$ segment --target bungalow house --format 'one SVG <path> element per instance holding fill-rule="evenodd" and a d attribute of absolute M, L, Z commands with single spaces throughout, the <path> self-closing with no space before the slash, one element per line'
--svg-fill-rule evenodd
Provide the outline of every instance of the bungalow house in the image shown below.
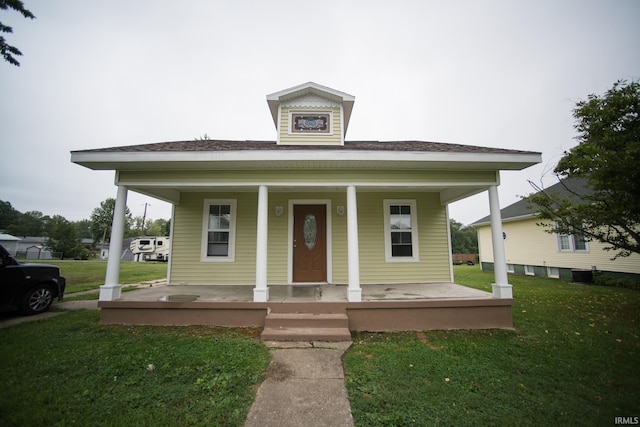
<path fill-rule="evenodd" d="M 114 170 L 117 193 L 110 254 L 122 252 L 115 244 L 122 241 L 126 196 L 130 190 L 172 203 L 172 251 L 168 267 L 167 288 L 198 295 L 197 301 L 158 301 L 135 304 L 120 293 L 118 258 L 109 258 L 106 278 L 99 295 L 104 322 L 109 310 L 129 322 L 152 322 L 150 310 L 136 318 L 129 309 L 197 308 L 222 308 L 214 294 L 230 287 L 250 292 L 246 300 L 225 306 L 226 320 L 203 314 L 193 315 L 183 323 L 266 324 L 265 316 L 275 310 L 282 294 L 313 288 L 323 295 L 333 294 L 347 313 L 350 328 L 372 330 L 441 327 L 511 327 L 512 295 L 506 272 L 497 272 L 493 293 L 461 302 L 455 298 L 453 279 L 447 204 L 487 190 L 492 214 L 499 224 L 497 193 L 500 170 L 520 170 L 541 161 L 540 154 L 535 152 L 418 141 L 345 141 L 355 97 L 311 82 L 267 95 L 267 103 L 276 131 L 273 141 L 194 140 L 72 151 L 70 161 L 94 170 Z M 408 326 L 397 313 L 386 316 L 368 313 L 371 322 L 359 321 L 355 310 L 374 309 L 382 304 L 400 309 L 412 303 L 419 309 L 432 308 L 431 324 Z M 444 287 L 445 292 L 426 301 L 407 292 L 397 292 L 401 285 Z M 464 306 L 487 318 L 500 305 L 502 320 L 481 322 L 460 314 Z M 164 311 L 158 322 L 178 322 L 176 311 Z M 242 310 L 260 310 L 251 321 L 236 315 Z M 421 319 L 416 310 L 406 318 Z M 206 302 L 203 294 L 213 295 Z"/>
<path fill-rule="evenodd" d="M 587 280 L 591 277 L 591 270 L 596 270 L 605 275 L 624 278 L 640 277 L 640 258 L 637 254 L 613 260 L 614 253 L 603 249 L 606 245 L 596 241 L 589 241 L 579 234 L 549 234 L 542 225 L 534 206 L 523 199 L 501 210 L 502 226 L 504 234 L 504 242 L 508 272 L 543 277 L 569 279 L 578 278 L 586 273 Z M 492 271 L 494 263 L 492 247 L 490 216 L 486 216 L 470 225 L 477 227 L 480 261 L 483 269 Z M 589 190 L 584 180 L 572 178 L 563 180 L 543 191 L 565 197 L 573 194 L 587 194 Z"/>

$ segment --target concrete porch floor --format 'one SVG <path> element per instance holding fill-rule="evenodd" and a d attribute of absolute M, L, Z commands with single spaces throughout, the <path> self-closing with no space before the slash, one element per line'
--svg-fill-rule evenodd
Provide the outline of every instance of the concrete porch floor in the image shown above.
<path fill-rule="evenodd" d="M 124 293 L 119 301 L 174 302 L 253 302 L 253 286 L 249 285 L 169 285 L 163 284 Z M 489 299 L 493 298 L 491 293 L 448 282 L 436 283 L 388 284 L 362 285 L 362 302 L 391 301 L 451 300 L 480 299 Z M 269 285 L 269 302 L 347 302 L 347 285 L 342 285 L 321 284 L 319 285 Z"/>

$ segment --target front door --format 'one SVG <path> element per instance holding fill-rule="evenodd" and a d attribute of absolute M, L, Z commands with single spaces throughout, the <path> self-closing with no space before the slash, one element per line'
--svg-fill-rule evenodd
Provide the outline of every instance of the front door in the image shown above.
<path fill-rule="evenodd" d="M 326 239 L 326 205 L 294 205 L 293 260 L 293 282 L 326 282 L 327 278 Z"/>

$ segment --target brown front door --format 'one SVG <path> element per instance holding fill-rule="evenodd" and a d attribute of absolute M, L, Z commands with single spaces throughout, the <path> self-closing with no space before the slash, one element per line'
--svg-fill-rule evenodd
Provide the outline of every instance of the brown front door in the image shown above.
<path fill-rule="evenodd" d="M 293 260 L 293 282 L 323 282 L 327 281 L 326 260 L 326 209 L 325 205 L 294 205 Z"/>

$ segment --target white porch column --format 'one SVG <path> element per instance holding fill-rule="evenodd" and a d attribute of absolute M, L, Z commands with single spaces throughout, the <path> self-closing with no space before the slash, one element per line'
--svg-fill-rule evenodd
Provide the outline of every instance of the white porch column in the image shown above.
<path fill-rule="evenodd" d="M 347 187 L 347 227 L 348 249 L 348 302 L 362 302 L 359 269 L 359 251 L 357 207 L 356 190 L 355 186 L 351 185 Z"/>
<path fill-rule="evenodd" d="M 119 283 L 120 261 L 123 247 L 124 230 L 126 209 L 126 203 L 128 191 L 127 186 L 119 185 L 114 210 L 110 240 L 109 252 L 105 280 L 105 284 L 100 287 L 99 301 L 111 301 L 120 299 L 121 295 L 121 286 Z"/>
<path fill-rule="evenodd" d="M 268 188 L 263 185 L 259 187 L 258 194 L 257 228 L 256 249 L 256 286 L 254 289 L 254 302 L 267 302 L 269 298 L 269 291 L 267 285 L 267 261 L 268 239 Z"/>
<path fill-rule="evenodd" d="M 508 278 L 502 224 L 498 195 L 497 186 L 494 185 L 489 188 L 489 198 L 491 223 L 492 243 L 493 250 L 495 283 L 492 284 L 494 298 L 513 298 L 512 286 L 508 282 Z"/>

